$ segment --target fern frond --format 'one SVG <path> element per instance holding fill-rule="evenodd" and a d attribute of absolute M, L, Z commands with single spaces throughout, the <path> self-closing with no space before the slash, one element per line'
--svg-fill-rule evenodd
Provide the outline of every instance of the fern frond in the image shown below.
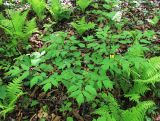
<path fill-rule="evenodd" d="M 144 117 L 147 110 L 153 106 L 154 106 L 154 102 L 150 101 L 144 101 L 146 102 L 142 102 L 137 105 L 137 106 L 127 110 L 123 112 L 122 116 L 122 120 L 120 121 L 144 121 Z"/>
<path fill-rule="evenodd" d="M 17 34 L 21 33 L 22 30 L 25 23 L 26 18 L 28 13 L 28 11 L 26 11 L 22 13 L 21 12 L 21 11 L 10 10 L 6 11 L 8 12 L 10 19 L 11 20 L 9 20 L 11 24 L 9 26 L 14 29 L 14 30 L 16 33 Z"/>
<path fill-rule="evenodd" d="M 7 113 L 12 112 L 10 111 L 14 110 L 14 106 L 10 106 L 12 107 L 7 107 L 1 111 L 0 112 L 0 117 L 3 116 L 5 120 L 5 118 Z"/>
<path fill-rule="evenodd" d="M 8 15 L 9 19 L 5 18 L 5 19 L 0 20 L 0 25 L 1 23 L 0 27 L 6 31 L 6 33 L 10 34 L 11 36 L 15 35 L 24 37 L 21 35 L 23 35 L 23 31 L 22 31 L 25 24 L 26 19 L 28 12 L 29 11 L 26 11 L 22 13 L 21 11 L 7 10 L 6 9 L 6 13 L 8 13 Z"/>
<path fill-rule="evenodd" d="M 22 90 L 22 84 L 21 80 L 17 79 L 14 79 L 13 82 L 10 82 L 7 87 L 7 95 L 5 99 L 2 103 L 0 101 L 0 116 L 3 116 L 5 119 L 6 114 L 12 111 L 13 109 L 14 111 L 15 103 L 20 96 L 24 94 Z"/>
<path fill-rule="evenodd" d="M 33 32 L 37 31 L 36 22 L 35 18 L 34 18 L 31 20 L 26 22 L 26 25 L 23 30 L 26 34 L 26 36 L 30 36 Z"/>
<path fill-rule="evenodd" d="M 99 121 L 100 121 L 101 118 L 105 119 L 105 121 L 116 121 L 116 120 L 113 116 L 112 118 L 112 114 L 111 116 L 108 109 L 108 106 L 106 105 L 103 106 L 97 109 L 93 112 L 93 114 L 97 114 L 101 116 L 96 120 Z"/>
<path fill-rule="evenodd" d="M 147 84 L 153 84 L 153 86 L 156 82 L 160 82 L 160 73 L 155 74 L 154 76 L 147 79 L 139 79 L 135 80 L 135 82 L 139 82 Z"/>
<path fill-rule="evenodd" d="M 159 73 L 160 67 L 160 57 L 154 57 L 149 59 L 148 58 L 148 62 L 144 64 L 142 64 L 142 67 L 143 73 L 141 73 L 142 80 L 143 79 L 145 79 L 143 80 L 148 79 L 154 76 L 158 73 Z"/>
<path fill-rule="evenodd" d="M 137 83 L 135 82 L 134 86 L 130 89 L 129 93 L 125 94 L 125 97 L 129 97 L 129 99 L 134 101 L 139 102 L 139 97 L 140 99 L 141 95 L 144 95 L 145 92 L 151 89 L 146 85 L 148 84 L 142 83 Z"/>
<path fill-rule="evenodd" d="M 40 19 L 42 20 L 44 17 L 45 10 L 46 4 L 44 0 L 28 0 L 28 1 L 31 5 L 33 10 L 37 15 L 39 18 Z"/>
<path fill-rule="evenodd" d="M 8 97 L 10 102 L 15 102 L 19 96 L 23 94 L 22 87 L 22 81 L 18 79 L 14 79 L 13 82 L 9 83 L 9 85 L 7 87 L 7 97 Z"/>
<path fill-rule="evenodd" d="M 142 46 L 142 45 L 137 42 L 135 42 L 129 49 L 127 53 L 127 55 L 131 55 L 129 56 L 133 55 L 131 56 L 135 57 L 133 56 L 138 57 L 143 57 L 144 56 L 144 52 L 148 49 L 147 48 Z"/>
<path fill-rule="evenodd" d="M 154 57 L 150 59 L 149 58 L 149 63 L 153 66 L 158 70 L 160 70 L 160 57 Z"/>
<path fill-rule="evenodd" d="M 104 94 L 102 94 L 103 99 L 107 101 L 106 102 L 108 108 L 106 108 L 106 112 L 107 110 L 106 115 L 110 115 L 110 117 L 112 120 L 116 120 L 120 119 L 121 110 L 119 105 L 116 100 L 113 96 L 113 95 L 109 93 L 108 95 Z M 108 117 L 107 118 L 108 120 Z"/>

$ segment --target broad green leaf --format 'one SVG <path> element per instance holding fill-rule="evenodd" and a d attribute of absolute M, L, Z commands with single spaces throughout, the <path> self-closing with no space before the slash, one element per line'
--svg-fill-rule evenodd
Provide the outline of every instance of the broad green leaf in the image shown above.
<path fill-rule="evenodd" d="M 30 72 L 29 71 L 25 71 L 22 75 L 23 76 L 18 77 L 20 80 L 24 80 L 26 78 L 30 75 Z"/>
<path fill-rule="evenodd" d="M 149 23 L 153 24 L 151 25 L 156 25 L 157 24 L 159 20 L 158 16 L 154 16 L 154 18 L 152 19 L 147 19 Z"/>
<path fill-rule="evenodd" d="M 81 91 L 79 90 L 72 92 L 70 96 L 68 97 L 75 97 L 73 98 L 77 97 L 77 95 L 81 94 Z"/>
<path fill-rule="evenodd" d="M 102 82 L 99 80 L 98 79 L 97 85 L 100 90 L 102 87 Z"/>
<path fill-rule="evenodd" d="M 42 70 L 43 70 L 48 72 L 53 70 L 53 68 L 50 64 L 46 64 L 44 63 L 39 66 Z"/>
<path fill-rule="evenodd" d="M 0 0 L 0 5 L 2 5 L 3 1 L 4 0 Z"/>
<path fill-rule="evenodd" d="M 44 85 L 43 88 L 45 92 L 46 92 L 51 89 L 51 85 L 52 87 L 51 83 L 48 83 Z"/>
<path fill-rule="evenodd" d="M 82 10 L 82 11 L 86 11 L 85 10 L 89 5 L 92 1 L 93 0 L 78 0 L 77 3 L 80 7 Z"/>
<path fill-rule="evenodd" d="M 38 82 L 39 78 L 37 76 L 33 77 L 30 81 L 30 87 L 31 89 L 34 85 L 38 84 Z"/>
<path fill-rule="evenodd" d="M 21 71 L 19 67 L 15 66 L 8 72 L 6 73 L 13 76 L 16 76 L 21 73 Z"/>
<path fill-rule="evenodd" d="M 83 102 L 84 104 L 84 97 L 82 93 L 80 93 L 76 98 L 77 101 L 80 106 Z"/>
<path fill-rule="evenodd" d="M 67 121 L 74 121 L 72 117 L 67 117 Z"/>
<path fill-rule="evenodd" d="M 69 87 L 68 92 L 68 93 L 76 91 L 79 87 L 74 85 L 74 86 Z"/>
<path fill-rule="evenodd" d="M 107 89 L 113 89 L 113 82 L 111 80 L 107 79 L 103 80 L 104 87 Z"/>
<path fill-rule="evenodd" d="M 96 89 L 91 86 L 92 85 L 87 85 L 85 88 L 86 91 L 95 96 L 97 95 Z"/>
<path fill-rule="evenodd" d="M 51 81 L 51 82 L 54 86 L 58 87 L 58 80 L 57 82 L 56 77 L 54 80 L 54 77 Z"/>
<path fill-rule="evenodd" d="M 6 86 L 5 85 L 1 85 L 0 88 L 0 99 L 4 100 L 7 95 L 5 94 L 7 94 L 6 91 Z"/>
<path fill-rule="evenodd" d="M 106 121 L 107 120 L 106 117 L 101 117 L 96 120 L 97 121 Z"/>
<path fill-rule="evenodd" d="M 95 97 L 86 91 L 84 91 L 82 92 L 85 97 L 87 100 L 88 101 L 92 101 L 94 98 Z"/>
<path fill-rule="evenodd" d="M 22 69 L 27 70 L 25 71 L 29 70 L 29 67 L 23 64 L 21 64 Z"/>

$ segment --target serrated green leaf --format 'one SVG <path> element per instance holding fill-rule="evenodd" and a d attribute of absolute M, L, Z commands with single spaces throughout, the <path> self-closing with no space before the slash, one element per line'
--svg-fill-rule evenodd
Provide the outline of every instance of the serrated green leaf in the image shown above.
<path fill-rule="evenodd" d="M 6 94 L 6 86 L 5 85 L 1 85 L 0 88 L 0 99 L 4 100 L 6 96 L 7 92 Z"/>
<path fill-rule="evenodd" d="M 54 86 L 58 87 L 58 81 L 56 79 L 52 79 L 51 82 Z"/>
<path fill-rule="evenodd" d="M 33 77 L 30 81 L 30 88 L 31 88 L 38 83 L 38 79 L 39 80 L 37 76 Z"/>
<path fill-rule="evenodd" d="M 76 98 L 77 101 L 80 106 L 83 102 L 84 104 L 84 97 L 82 93 L 80 93 Z"/>
<path fill-rule="evenodd" d="M 27 71 L 28 69 L 29 71 L 29 67 L 23 64 L 21 64 L 22 69 Z"/>
<path fill-rule="evenodd" d="M 67 121 L 74 121 L 72 117 L 67 117 Z"/>
<path fill-rule="evenodd" d="M 108 79 L 104 80 L 103 81 L 104 87 L 107 89 L 113 89 L 113 82 Z"/>
<path fill-rule="evenodd" d="M 78 96 L 76 95 L 78 95 L 82 92 L 79 90 L 72 92 L 70 96 L 68 97 L 74 97 L 74 98 Z"/>
<path fill-rule="evenodd" d="M 92 101 L 94 98 L 95 97 L 86 91 L 84 91 L 82 92 L 85 97 L 86 97 L 87 101 Z"/>
<path fill-rule="evenodd" d="M 42 70 L 43 70 L 48 72 L 53 70 L 53 67 L 49 64 L 44 64 L 44 63 L 39 66 Z"/>
<path fill-rule="evenodd" d="M 95 96 L 97 95 L 96 89 L 91 86 L 92 85 L 87 85 L 85 88 L 86 91 Z"/>
<path fill-rule="evenodd" d="M 76 91 L 79 87 L 74 85 L 74 86 L 69 87 L 68 92 L 68 93 Z"/>
<path fill-rule="evenodd" d="M 48 83 L 44 85 L 43 88 L 45 92 L 46 92 L 51 89 L 52 86 L 51 83 Z"/>
<path fill-rule="evenodd" d="M 100 90 L 102 87 L 102 82 L 99 80 L 98 79 L 97 85 Z"/>
<path fill-rule="evenodd" d="M 26 71 L 22 74 L 23 75 L 18 78 L 21 80 L 23 80 L 29 76 L 30 72 L 29 71 Z"/>
<path fill-rule="evenodd" d="M 80 7 L 82 11 L 86 11 L 85 10 L 89 5 L 92 1 L 93 0 L 78 0 L 77 3 Z"/>

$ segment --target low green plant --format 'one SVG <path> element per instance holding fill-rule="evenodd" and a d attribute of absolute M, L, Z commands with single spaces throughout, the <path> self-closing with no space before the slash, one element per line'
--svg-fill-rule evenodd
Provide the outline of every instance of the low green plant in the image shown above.
<path fill-rule="evenodd" d="M 55 20 L 56 21 L 61 21 L 63 19 L 69 19 L 70 17 L 70 15 L 72 11 L 72 9 L 64 5 L 63 7 L 60 1 L 61 0 L 52 0 L 50 4 L 49 2 L 49 6 L 48 4 L 47 8 Z"/>
<path fill-rule="evenodd" d="M 79 7 L 80 7 L 83 12 L 84 12 L 87 7 L 94 1 L 92 0 L 77 0 L 77 2 L 76 2 Z"/>
<path fill-rule="evenodd" d="M 124 110 L 121 109 L 119 104 L 117 102 L 115 98 L 110 94 L 106 95 L 107 94 L 102 94 L 102 96 L 106 102 L 105 103 L 105 104 L 98 109 L 97 109 L 92 113 L 100 115 L 99 116 L 99 118 L 97 119 L 92 120 L 95 121 L 130 121 L 128 120 L 137 121 L 144 121 L 145 117 L 145 114 L 149 108 L 153 107 L 155 104 L 151 101 L 145 101 L 138 104 L 134 107 Z"/>
<path fill-rule="evenodd" d="M 71 104 L 72 106 L 72 103 L 67 101 L 66 100 L 62 106 L 61 105 L 60 111 L 64 113 L 68 111 L 70 112 L 72 109 Z"/>
<path fill-rule="evenodd" d="M 15 109 L 15 104 L 19 97 L 23 95 L 24 94 L 22 90 L 22 83 L 20 79 L 14 79 L 12 83 L 11 81 L 7 86 L 3 85 L 0 86 L 1 93 L 4 94 L 0 96 L 0 118 L 2 115 L 5 119 L 6 115 L 7 114 Z"/>
<path fill-rule="evenodd" d="M 30 3 L 33 10 L 36 14 L 40 20 L 43 20 L 45 16 L 45 12 L 46 4 L 44 0 L 28 0 L 29 4 Z"/>
<path fill-rule="evenodd" d="M 4 0 L 0 0 L 0 5 L 2 5 L 3 1 Z"/>
<path fill-rule="evenodd" d="M 148 21 L 150 24 L 155 26 L 159 21 L 160 19 L 160 17 L 156 16 L 155 15 L 153 19 L 148 19 Z"/>
<path fill-rule="evenodd" d="M 10 10 L 6 10 L 6 12 L 8 16 L 8 19 L 6 16 L 6 18 L 2 16 L 1 15 L 0 23 L 0 27 L 5 30 L 5 32 L 11 36 L 12 37 L 17 39 L 18 38 L 28 38 L 31 34 L 37 30 L 36 28 L 36 24 L 35 19 L 34 17 L 33 19 L 28 21 L 26 20 L 28 12 L 28 11 L 23 12 L 19 11 Z"/>
<path fill-rule="evenodd" d="M 149 90 L 154 93 L 150 96 L 155 96 L 155 84 L 157 88 L 160 81 L 160 57 L 153 57 L 149 47 L 153 45 L 153 40 L 157 38 L 157 33 L 152 30 L 143 31 L 130 29 L 130 27 L 125 16 L 128 16 L 127 11 L 127 6 L 124 11 L 120 6 L 123 5 L 119 0 L 106 0 L 102 1 L 103 5 L 96 2 L 90 11 L 87 11 L 87 18 L 91 20 L 92 18 L 97 17 L 97 22 L 95 18 L 93 22 L 87 22 L 83 16 L 80 20 L 71 22 L 71 26 L 79 33 L 75 35 L 74 31 L 67 32 L 69 28 L 64 31 L 55 32 L 51 26 L 54 24 L 61 24 L 62 20 L 69 19 L 73 9 L 60 3 L 60 0 L 52 0 L 48 1 L 40 0 L 27 0 L 31 5 L 33 10 L 41 21 L 45 18 L 43 17 L 49 18 L 51 14 L 56 22 L 51 22 L 51 19 L 46 19 L 40 38 L 43 45 L 41 48 L 26 49 L 31 45 L 28 44 L 28 40 L 32 33 L 37 31 L 35 19 L 28 15 L 28 11 L 23 11 L 12 9 L 6 10 L 0 14 L 0 27 L 2 31 L 2 37 L 0 50 L 2 58 L 0 61 L 0 77 L 0 100 L 0 116 L 4 117 L 10 112 L 15 109 L 16 102 L 20 96 L 24 94 L 22 90 L 22 86 L 29 87 L 31 90 L 36 87 L 41 87 L 45 94 L 47 94 L 47 98 L 59 96 L 58 97 L 64 96 L 59 101 L 63 103 L 56 103 L 55 107 L 59 107 L 58 112 L 62 113 L 64 120 L 71 121 L 75 120 L 76 116 L 74 118 L 68 117 L 73 113 L 75 116 L 78 112 L 78 117 L 90 115 L 93 121 L 143 121 L 145 117 L 147 110 L 156 105 L 152 101 L 148 101 L 146 94 Z M 92 3 L 92 0 L 77 0 L 76 3 L 84 13 L 88 6 Z M 39 103 L 41 106 L 41 101 L 33 100 L 29 97 L 24 101 L 20 101 L 20 103 L 28 101 L 32 104 L 25 107 L 31 106 L 33 110 Z M 41 110 L 47 114 L 51 110 L 46 103 Z M 154 25 L 158 24 L 158 17 L 155 17 L 150 23 Z M 74 19 L 78 18 L 77 15 L 73 14 Z M 46 117 L 43 117 L 39 120 L 45 120 Z M 93 31 L 87 33 L 87 31 L 92 29 Z M 46 13 L 50 11 L 50 15 Z M 8 81 L 13 80 L 12 83 Z M 7 81 L 8 85 L 4 83 Z M 24 85 L 21 84 L 23 80 Z M 54 96 L 51 95 L 53 91 Z"/>
<path fill-rule="evenodd" d="M 28 39 L 32 34 L 33 32 L 37 31 L 36 23 L 35 18 L 31 19 L 32 20 L 27 20 L 28 11 L 20 12 L 22 11 L 10 10 L 6 10 L 6 15 L 7 13 L 8 17 L 4 17 L 3 14 L 0 18 L 0 27 L 8 36 L 8 44 L 6 44 L 3 42 L 1 42 L 5 44 L 1 46 L 9 51 L 7 52 L 6 50 L 5 52 L 8 56 L 12 56 L 13 54 L 17 55 L 17 53 L 21 53 L 24 49 L 25 50 L 28 45 Z M 26 47 L 19 46 L 23 43 L 25 46 Z"/>
<path fill-rule="evenodd" d="M 85 20 L 85 17 L 82 18 L 82 19 L 76 22 L 72 22 L 71 24 L 73 28 L 74 27 L 80 35 L 81 35 L 88 30 L 93 29 L 95 26 L 96 25 L 92 22 L 87 23 Z"/>

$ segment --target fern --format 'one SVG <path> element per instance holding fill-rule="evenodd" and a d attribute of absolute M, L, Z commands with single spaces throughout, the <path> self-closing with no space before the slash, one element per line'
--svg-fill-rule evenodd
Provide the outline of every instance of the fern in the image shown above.
<path fill-rule="evenodd" d="M 157 73 L 157 74 L 152 77 L 148 78 L 150 79 L 141 80 L 143 79 L 136 80 L 134 81 L 139 82 L 149 84 L 153 84 L 153 86 L 156 82 L 160 82 L 160 73 Z"/>
<path fill-rule="evenodd" d="M 50 5 L 48 6 L 47 7 L 47 8 L 55 20 L 56 21 L 61 21 L 63 19 L 69 19 L 70 15 L 72 10 L 71 9 L 64 6 L 63 7 L 60 1 L 61 0 L 52 0 Z"/>
<path fill-rule="evenodd" d="M 133 107 L 127 110 L 122 113 L 122 120 L 119 121 L 144 121 L 144 117 L 147 110 L 155 105 L 154 104 L 152 101 L 146 101 L 144 102 L 139 103 L 136 107 Z"/>
<path fill-rule="evenodd" d="M 6 10 L 6 13 L 8 13 L 9 19 L 2 19 L 0 22 L 1 28 L 5 29 L 6 32 L 12 36 L 14 36 L 14 34 L 19 35 L 21 35 L 22 29 L 24 25 L 25 20 L 28 12 L 27 11 L 22 14 L 21 13 L 20 11 Z"/>
<path fill-rule="evenodd" d="M 5 16 L 0 17 L 0 28 L 4 30 L 4 32 L 8 35 L 9 39 L 8 40 L 8 44 L 4 44 L 2 47 L 8 50 L 3 53 L 7 55 L 8 56 L 18 55 L 23 51 L 24 51 L 29 43 L 28 44 L 28 39 L 32 34 L 32 33 L 37 31 L 35 18 L 31 19 L 32 20 L 27 20 L 28 11 L 23 12 L 14 10 L 6 10 L 6 15 L 7 13 L 8 17 L 3 17 Z M 26 46 L 21 46 L 21 44 L 25 45 Z"/>
<path fill-rule="evenodd" d="M 138 43 L 140 42 L 136 41 L 135 41 L 133 45 L 131 46 L 133 47 L 130 47 L 127 53 L 129 55 L 135 57 L 133 56 L 140 57 L 144 57 L 144 52 L 148 50 L 149 49 L 145 47 Z"/>
<path fill-rule="evenodd" d="M 160 57 L 154 57 L 150 59 L 149 58 L 149 63 L 157 70 L 159 70 L 160 68 Z"/>
<path fill-rule="evenodd" d="M 81 20 L 76 22 L 77 23 L 73 22 L 71 24 L 77 31 L 80 35 L 81 35 L 88 30 L 93 29 L 95 26 L 95 24 L 91 22 L 87 23 L 85 20 L 85 18 L 84 16 Z"/>
<path fill-rule="evenodd" d="M 28 0 L 28 1 L 31 5 L 33 9 L 33 10 L 37 15 L 40 20 L 44 20 L 42 19 L 46 16 L 44 16 L 46 4 L 44 0 Z"/>
<path fill-rule="evenodd" d="M 20 96 L 17 96 L 22 94 L 22 86 L 21 88 L 22 84 L 21 80 L 17 79 L 14 79 L 13 82 L 9 83 L 9 85 L 7 87 L 7 94 L 9 98 L 9 101 L 12 102 L 13 101 L 14 103 L 14 99 L 15 100 Z"/>
<path fill-rule="evenodd" d="M 83 12 L 84 12 L 87 7 L 91 4 L 93 0 L 78 0 L 77 3 Z"/>
<path fill-rule="evenodd" d="M 0 0 L 0 5 L 4 4 L 3 3 L 3 0 Z"/>
<path fill-rule="evenodd" d="M 36 27 L 36 23 L 34 17 L 32 20 L 28 21 L 26 21 L 26 16 L 27 18 L 28 11 L 26 11 L 22 13 L 20 12 L 22 11 L 6 10 L 7 14 L 8 12 L 9 19 L 5 18 L 2 18 L 2 20 L 0 20 L 0 28 L 4 29 L 6 32 L 7 33 L 12 36 L 12 37 L 18 39 L 16 38 L 21 38 L 19 39 L 24 38 L 22 39 L 27 38 L 28 38 L 31 34 L 37 30 Z"/>
<path fill-rule="evenodd" d="M 125 97 L 129 97 L 129 99 L 134 101 L 139 102 L 139 97 L 140 99 L 141 95 L 144 95 L 146 91 L 150 90 L 150 89 L 147 84 L 141 83 L 139 83 L 135 82 L 133 86 L 125 96 Z"/>
<path fill-rule="evenodd" d="M 160 65 L 159 60 L 160 62 L 160 57 L 153 57 L 155 58 L 148 59 L 148 64 L 144 64 L 140 65 L 142 66 L 143 73 L 141 73 L 141 77 L 140 79 L 136 79 L 135 82 L 139 82 L 147 84 L 155 84 L 156 82 L 160 82 L 160 73 L 159 68 L 160 70 Z"/>
<path fill-rule="evenodd" d="M 22 84 L 21 80 L 17 79 L 14 79 L 13 82 L 9 83 L 8 87 L 7 85 L 6 98 L 5 97 L 4 101 L 0 102 L 0 116 L 3 116 L 5 119 L 6 114 L 10 112 L 14 109 L 15 105 L 15 103 L 20 96 L 24 94 L 22 90 Z"/>
<path fill-rule="evenodd" d="M 120 118 L 120 114 L 119 114 L 121 111 L 119 106 L 117 102 L 113 96 L 112 94 L 105 95 L 107 94 L 104 93 L 101 95 L 104 101 L 105 101 L 105 105 L 104 105 L 101 107 L 97 109 L 92 113 L 97 114 L 101 116 L 100 119 L 98 119 L 96 120 L 100 121 L 101 118 L 105 119 L 105 121 L 118 121 Z"/>
<path fill-rule="evenodd" d="M 160 66 L 159 62 L 160 58 L 159 57 L 155 57 L 150 59 L 149 59 L 147 63 L 143 64 L 141 64 L 141 67 L 140 65 L 142 71 L 138 70 L 137 69 L 137 73 L 141 74 L 140 75 L 139 78 L 135 79 L 134 81 L 134 85 L 126 95 L 126 97 L 130 97 L 130 99 L 135 101 L 138 102 L 139 102 L 140 95 L 144 95 L 145 92 L 151 89 L 149 87 L 150 84 L 154 85 L 155 83 L 160 82 L 160 71 L 159 73 Z"/>
<path fill-rule="evenodd" d="M 94 111 L 94 112 L 92 113 L 97 114 L 101 116 L 96 120 L 98 121 L 102 121 L 99 119 L 104 119 L 104 121 L 144 121 L 144 117 L 147 110 L 153 106 L 154 106 L 154 103 L 151 101 L 140 102 L 139 104 L 134 107 L 124 110 L 120 109 L 120 107 L 117 102 L 115 98 L 110 94 L 106 95 L 105 93 L 103 96 L 103 98 L 106 100 L 106 104 L 99 108 Z"/>

